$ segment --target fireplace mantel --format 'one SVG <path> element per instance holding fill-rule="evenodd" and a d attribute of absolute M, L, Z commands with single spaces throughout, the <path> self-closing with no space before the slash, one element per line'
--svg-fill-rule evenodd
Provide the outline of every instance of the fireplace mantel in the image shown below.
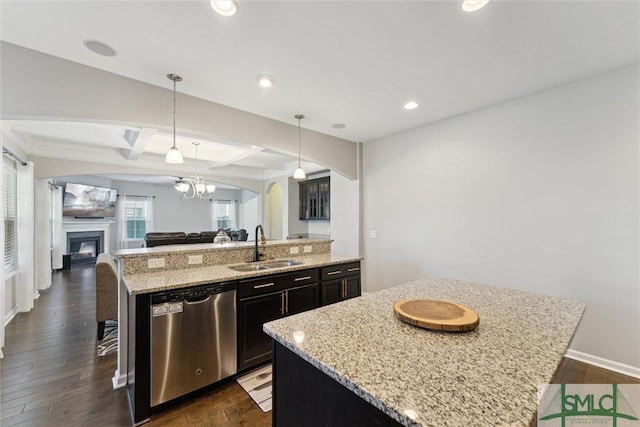
<path fill-rule="evenodd" d="M 109 243 L 110 226 L 116 223 L 109 221 L 93 221 L 90 220 L 86 221 L 71 221 L 63 222 L 62 227 L 64 243 L 67 241 L 67 233 L 74 232 L 102 231 L 104 236 L 103 239 L 103 244 L 104 252 L 110 252 L 110 241 Z"/>

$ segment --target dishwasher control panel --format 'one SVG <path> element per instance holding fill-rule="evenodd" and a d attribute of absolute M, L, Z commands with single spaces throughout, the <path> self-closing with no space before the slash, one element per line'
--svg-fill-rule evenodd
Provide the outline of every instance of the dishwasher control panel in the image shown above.
<path fill-rule="evenodd" d="M 183 311 L 183 302 L 176 302 L 172 303 L 169 303 L 161 305 L 156 305 L 152 307 L 152 316 L 155 317 L 166 315 L 168 314 L 179 313 Z"/>

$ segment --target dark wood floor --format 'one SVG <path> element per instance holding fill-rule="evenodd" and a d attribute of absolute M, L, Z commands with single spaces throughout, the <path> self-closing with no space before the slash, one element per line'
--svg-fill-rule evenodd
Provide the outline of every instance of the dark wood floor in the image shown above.
<path fill-rule="evenodd" d="M 0 425 L 5 426 L 131 426 L 127 396 L 124 388 L 113 390 L 111 380 L 117 365 L 116 354 L 96 358 L 95 278 L 93 266 L 75 268 L 54 273 L 52 288 L 42 292 L 32 312 L 18 314 L 5 329 L 4 359 L 0 359 Z M 175 405 L 153 416 L 148 426 L 271 426 L 271 413 L 263 413 L 235 381 L 230 381 L 187 403 Z"/>
<path fill-rule="evenodd" d="M 94 267 L 80 267 L 54 273 L 52 287 L 41 294 L 33 311 L 20 314 L 6 327 L 5 358 L 0 360 L 0 426 L 78 426 L 82 425 L 105 426 L 126 426 L 131 424 L 125 388 L 113 390 L 111 381 L 116 367 L 116 355 L 96 358 L 96 341 Z M 263 412 L 234 381 L 229 381 L 189 401 L 173 405 L 154 415 L 148 426 L 271 426 L 271 414 Z M 555 383 L 640 383 L 636 379 L 565 358 L 557 372 Z"/>

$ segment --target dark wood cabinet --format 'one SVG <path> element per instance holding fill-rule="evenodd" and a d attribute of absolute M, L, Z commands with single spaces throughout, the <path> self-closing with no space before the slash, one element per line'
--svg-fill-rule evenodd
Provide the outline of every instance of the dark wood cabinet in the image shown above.
<path fill-rule="evenodd" d="M 299 182 L 299 220 L 330 220 L 330 177 L 325 177 L 312 180 Z"/>
<path fill-rule="evenodd" d="M 267 276 L 263 278 L 244 281 L 239 282 L 238 297 L 238 370 L 242 371 L 257 366 L 270 360 L 272 347 L 271 338 L 263 332 L 262 328 L 264 323 L 294 314 L 313 309 L 319 306 L 318 270 L 314 269 L 279 275 Z"/>
<path fill-rule="evenodd" d="M 239 332 L 238 341 L 238 371 L 242 370 L 269 360 L 271 356 L 271 339 L 262 331 L 262 324 L 282 317 L 282 301 L 281 292 L 277 292 L 266 295 L 248 298 L 240 301 L 238 305 Z"/>
<path fill-rule="evenodd" d="M 335 303 L 361 295 L 360 262 L 355 262 L 325 267 L 321 268 L 320 277 L 321 275 L 321 305 L 326 305 Z"/>
<path fill-rule="evenodd" d="M 363 426 L 398 427 L 402 425 L 352 391 L 347 388 L 278 342 L 274 340 L 273 373 L 273 412 L 272 425 L 276 427 L 297 426 L 323 426 L 340 427 Z"/>

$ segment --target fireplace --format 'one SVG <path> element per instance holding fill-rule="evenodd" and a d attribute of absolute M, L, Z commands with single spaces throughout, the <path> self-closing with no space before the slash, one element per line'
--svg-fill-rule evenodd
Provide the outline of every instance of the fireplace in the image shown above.
<path fill-rule="evenodd" d="M 77 232 L 67 232 L 67 256 L 69 257 L 70 267 L 77 265 L 95 264 L 98 255 L 104 252 L 104 231 L 81 231 Z"/>

